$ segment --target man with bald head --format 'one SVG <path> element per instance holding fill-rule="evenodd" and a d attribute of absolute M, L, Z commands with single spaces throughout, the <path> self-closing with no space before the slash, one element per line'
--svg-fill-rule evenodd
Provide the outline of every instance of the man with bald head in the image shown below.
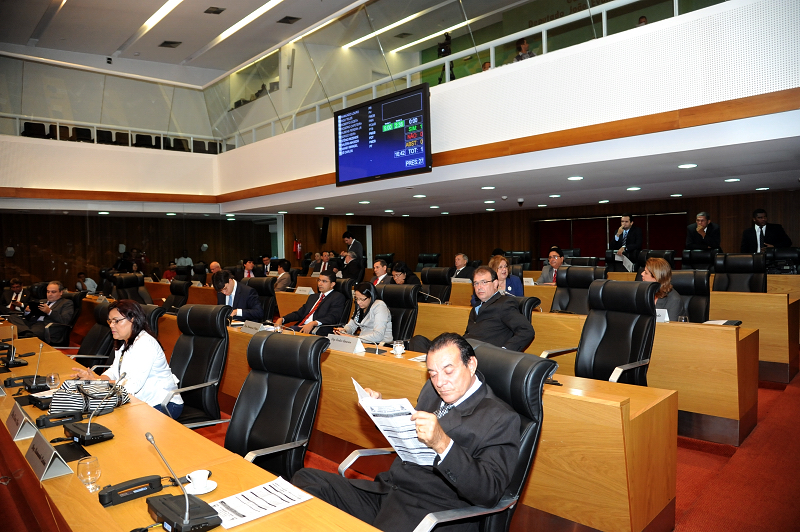
<path fill-rule="evenodd" d="M 215 261 L 212 261 L 209 266 L 209 270 L 212 276 L 216 273 L 221 270 L 221 267 L 219 263 Z M 213 286 L 209 283 L 204 284 L 207 288 Z"/>
<path fill-rule="evenodd" d="M 18 337 L 23 338 L 37 337 L 45 341 L 45 328 L 50 324 L 68 324 L 74 313 L 74 308 L 71 300 L 61 298 L 65 289 L 61 281 L 51 281 L 46 287 L 46 300 L 32 302 L 25 307 L 24 316 L 16 315 L 9 316 L 9 321 L 18 327 Z M 63 345 L 69 332 L 67 327 L 50 327 L 50 341 L 56 345 Z"/>

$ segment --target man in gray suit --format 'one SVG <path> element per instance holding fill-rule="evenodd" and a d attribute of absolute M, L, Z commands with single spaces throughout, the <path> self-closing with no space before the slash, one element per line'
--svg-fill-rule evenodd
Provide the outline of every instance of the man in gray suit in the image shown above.
<path fill-rule="evenodd" d="M 555 285 L 555 278 L 557 270 L 562 266 L 564 258 L 562 249 L 556 245 L 550 248 L 548 256 L 548 265 L 543 268 L 542 274 L 536 282 L 537 284 L 546 285 Z"/>
<path fill-rule="evenodd" d="M 32 309 L 29 304 L 25 309 L 24 317 L 19 315 L 13 315 L 9 317 L 9 321 L 18 327 L 18 337 L 23 338 L 37 337 L 41 340 L 45 340 L 45 327 L 50 323 L 68 324 L 72 318 L 74 311 L 72 301 L 62 298 L 64 287 L 60 281 L 52 281 L 47 285 L 45 301 L 39 301 L 39 305 Z M 51 341 L 57 344 L 62 343 L 67 332 L 66 328 L 59 327 L 51 329 Z"/>
<path fill-rule="evenodd" d="M 291 265 L 288 260 L 284 259 L 277 261 L 277 268 L 278 276 L 274 285 L 274 292 L 282 292 L 287 290 L 291 283 L 291 277 L 289 272 L 291 267 Z"/>

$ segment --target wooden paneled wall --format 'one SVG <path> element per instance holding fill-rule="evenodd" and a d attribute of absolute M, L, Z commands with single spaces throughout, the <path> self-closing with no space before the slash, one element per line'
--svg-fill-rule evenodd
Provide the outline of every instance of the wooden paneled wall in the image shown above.
<path fill-rule="evenodd" d="M 70 289 L 74 289 L 77 271 L 84 271 L 97 282 L 99 269 L 110 267 L 118 259 L 118 244 L 125 244 L 127 249 L 137 248 L 145 251 L 151 265 L 158 265 L 162 271 L 184 249 L 189 250 L 189 256 L 196 262 L 202 261 L 207 264 L 214 260 L 221 262 L 223 266 L 236 264 L 245 257 L 271 253 L 269 227 L 245 221 L 160 216 L 152 218 L 50 214 L 18 214 L 0 213 L 0 242 L 4 251 L 7 247 L 14 247 L 14 256 L 9 258 L 0 253 L 0 278 L 20 277 L 24 284 L 41 281 L 60 280 Z M 208 251 L 200 252 L 200 246 L 204 243 L 208 245 Z"/>

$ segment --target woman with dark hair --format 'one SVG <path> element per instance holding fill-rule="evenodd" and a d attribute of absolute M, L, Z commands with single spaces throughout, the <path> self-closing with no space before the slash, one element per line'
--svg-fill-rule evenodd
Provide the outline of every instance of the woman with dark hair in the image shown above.
<path fill-rule="evenodd" d="M 147 324 L 145 315 L 139 303 L 132 300 L 121 300 L 109 304 L 108 323 L 114 339 L 115 355 L 113 365 L 99 377 L 87 368 L 74 368 L 77 372 L 76 378 L 88 380 L 100 379 L 116 382 L 124 372 L 122 386 L 138 399 L 163 412 L 161 403 L 165 397 L 177 388 L 177 379 L 172 373 L 160 344 L 153 336 Z M 167 407 L 172 418 L 179 417 L 183 409 L 183 401 L 179 394 L 175 394 L 171 399 Z"/>
<path fill-rule="evenodd" d="M 660 284 L 659 289 L 656 295 L 656 309 L 667 309 L 669 321 L 677 321 L 679 316 L 685 315 L 683 302 L 679 294 L 673 288 L 671 284 L 671 268 L 668 262 L 662 258 L 649 258 L 646 262 L 644 270 L 642 272 L 642 281 L 647 282 L 656 282 Z"/>
<path fill-rule="evenodd" d="M 389 284 L 413 284 L 420 285 L 421 283 L 419 279 L 411 269 L 403 262 L 396 262 L 393 267 L 392 272 L 392 282 Z"/>
<path fill-rule="evenodd" d="M 382 342 L 391 343 L 393 340 L 391 314 L 387 306 L 383 301 L 376 299 L 374 286 L 370 283 L 360 283 L 355 286 L 354 291 L 357 308 L 351 320 L 343 327 L 334 329 L 334 334 L 345 335 L 353 335 L 360 328 L 359 338 L 363 341 L 371 343 L 377 343 Z"/>

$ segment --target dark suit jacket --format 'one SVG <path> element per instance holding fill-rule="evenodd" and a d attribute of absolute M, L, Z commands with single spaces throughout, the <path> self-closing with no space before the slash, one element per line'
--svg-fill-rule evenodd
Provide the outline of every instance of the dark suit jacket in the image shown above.
<path fill-rule="evenodd" d="M 321 302 L 314 315 L 314 320 L 325 325 L 337 325 L 342 319 L 342 315 L 346 301 L 345 297 L 340 293 L 334 290 Z M 320 294 L 312 294 L 308 298 L 305 304 L 299 309 L 284 316 L 283 317 L 284 322 L 296 322 L 303 319 L 312 310 Z M 320 331 L 324 328 L 320 327 Z"/>
<path fill-rule="evenodd" d="M 786 233 L 780 224 L 773 224 L 767 223 L 765 226 L 765 242 L 777 248 L 791 247 L 792 241 Z M 741 246 L 741 253 L 756 253 L 761 251 L 758 248 L 758 242 L 754 225 L 752 225 L 743 232 Z"/>
<path fill-rule="evenodd" d="M 37 308 L 31 309 L 31 313 L 23 318 L 20 314 L 11 315 L 8 321 L 20 327 L 19 334 L 22 338 L 25 329 L 29 330 L 36 336 L 42 340 L 46 339 L 45 338 L 44 328 L 51 323 L 68 324 L 72 318 L 74 313 L 74 307 L 72 301 L 68 299 L 61 298 L 54 303 L 49 314 L 45 314 L 43 322 L 38 321 L 38 318 L 43 315 Z M 56 328 L 51 328 L 51 341 L 58 343 L 64 342 L 67 332 L 67 328 L 61 327 Z"/>
<path fill-rule="evenodd" d="M 276 279 L 275 283 L 273 288 L 275 292 L 280 292 L 284 291 L 288 288 L 291 283 L 291 276 L 287 271 L 283 275 Z"/>
<path fill-rule="evenodd" d="M 470 266 L 465 266 L 457 275 L 455 266 L 451 268 L 450 276 L 452 277 L 468 279 L 472 279 L 473 274 L 474 272 L 474 268 Z"/>
<path fill-rule="evenodd" d="M 626 244 L 626 251 L 622 253 L 630 260 L 635 263 L 639 252 L 642 248 L 643 243 L 642 230 L 638 226 L 633 225 L 628 233 Z M 616 251 L 621 247 L 622 241 L 622 235 L 620 235 L 620 241 L 615 240 L 616 232 L 611 238 L 610 245 L 612 250 Z"/>
<path fill-rule="evenodd" d="M 364 255 L 363 245 L 354 238 L 347 251 L 352 251 L 356 253 L 357 258 L 356 260 L 360 261 Z"/>
<path fill-rule="evenodd" d="M 391 284 L 393 280 L 392 276 L 391 274 L 387 272 L 387 274 L 377 283 L 380 284 Z M 377 279 L 377 276 L 373 276 L 371 280 L 370 281 L 371 284 L 374 284 L 376 279 Z"/>
<path fill-rule="evenodd" d="M 235 309 L 242 309 L 242 316 L 235 316 L 235 319 L 255 321 L 261 322 L 264 318 L 264 310 L 257 293 L 254 289 L 241 283 L 237 282 L 232 308 Z M 226 304 L 226 296 L 220 293 L 217 293 L 218 305 L 222 305 Z"/>
<path fill-rule="evenodd" d="M 721 238 L 720 228 L 718 224 L 710 222 L 706 230 L 705 238 L 701 237 L 697 232 L 697 223 L 688 225 L 685 245 L 685 249 L 694 250 L 715 250 L 720 248 Z"/>
<path fill-rule="evenodd" d="M 455 442 L 443 460 L 436 458 L 434 466 L 419 466 L 396 459 L 388 471 L 378 474 L 375 481 L 350 480 L 354 486 L 365 491 L 386 494 L 373 526 L 387 532 L 411 531 L 427 513 L 472 505 L 489 506 L 496 504 L 510 481 L 519 452 L 520 426 L 519 416 L 507 405 L 495 396 L 485 381 L 477 391 L 460 405 L 452 409 L 439 420 L 441 428 Z M 418 399 L 416 409 L 433 413 L 441 404 L 441 399 L 429 380 L 423 387 Z M 472 531 L 478 529 L 476 522 L 466 522 L 442 529 Z M 483 375 L 477 371 L 478 378 L 484 382 Z"/>
<path fill-rule="evenodd" d="M 10 303 L 14 294 L 10 289 L 6 290 L 3 290 L 2 297 L 2 306 L 7 310 Z M 30 293 L 27 288 L 23 288 L 21 292 L 21 300 L 20 300 L 23 305 L 20 310 L 24 309 L 30 299 Z"/>
<path fill-rule="evenodd" d="M 349 278 L 358 280 L 361 276 L 363 279 L 363 268 L 361 268 L 361 261 L 358 259 L 354 259 L 342 268 L 342 278 Z"/>
<path fill-rule="evenodd" d="M 326 264 L 328 264 L 327 268 L 329 268 L 325 271 L 332 271 L 333 268 L 339 268 L 338 262 L 332 259 Z M 313 269 L 313 272 L 321 272 L 321 268 L 323 263 L 321 260 L 320 263 L 316 264 Z"/>
<path fill-rule="evenodd" d="M 516 300 L 506 296 L 501 296 L 498 292 L 486 302 L 482 304 L 477 315 L 474 307 L 470 313 L 467 327 L 464 337 L 483 341 L 496 346 L 522 352 L 533 341 L 535 333 L 531 324 L 520 312 Z"/>

